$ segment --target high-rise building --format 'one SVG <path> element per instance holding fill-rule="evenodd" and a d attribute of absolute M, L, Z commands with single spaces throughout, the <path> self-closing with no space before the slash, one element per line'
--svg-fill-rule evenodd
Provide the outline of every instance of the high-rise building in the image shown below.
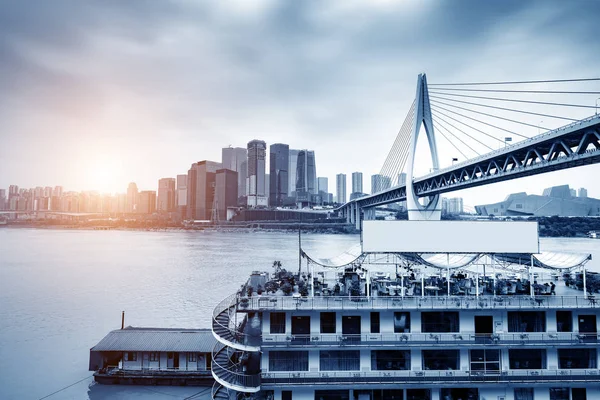
<path fill-rule="evenodd" d="M 398 174 L 398 179 L 397 184 L 398 186 L 402 186 L 406 185 L 406 182 L 407 174 L 403 172 L 403 173 Z"/>
<path fill-rule="evenodd" d="M 157 200 L 156 191 L 141 191 L 138 196 L 138 199 L 136 207 L 136 213 L 141 214 L 153 214 L 156 210 L 156 204 Z"/>
<path fill-rule="evenodd" d="M 179 218 L 183 219 L 186 217 L 187 195 L 187 174 L 181 174 L 177 176 L 176 201 L 176 205 Z"/>
<path fill-rule="evenodd" d="M 572 197 L 576 197 L 577 195 L 577 193 L 575 189 L 570 189 L 570 196 Z"/>
<path fill-rule="evenodd" d="M 447 208 L 446 211 L 449 214 L 462 214 L 463 212 L 463 199 L 459 197 L 455 198 L 450 198 L 446 199 Z"/>
<path fill-rule="evenodd" d="M 363 193 L 363 176 L 362 172 L 353 172 L 352 175 L 352 193 Z"/>
<path fill-rule="evenodd" d="M 342 204 L 346 203 L 346 175 L 344 174 L 337 174 L 336 177 L 336 199 L 337 203 Z"/>
<path fill-rule="evenodd" d="M 157 205 L 156 210 L 160 213 L 172 212 L 175 211 L 176 205 L 175 201 L 176 193 L 176 182 L 175 178 L 163 178 L 158 181 L 158 190 Z"/>
<path fill-rule="evenodd" d="M 297 173 L 297 169 L 298 155 L 301 150 L 289 149 L 289 161 L 288 174 L 289 178 L 288 189 L 288 196 L 295 198 L 296 187 Z"/>
<path fill-rule="evenodd" d="M 578 192 L 578 197 L 583 198 L 587 198 L 588 196 L 588 194 L 587 189 L 583 188 L 580 188 Z"/>
<path fill-rule="evenodd" d="M 238 172 L 228 169 L 220 169 L 216 171 L 216 190 L 215 194 L 216 198 L 213 203 L 216 208 L 218 215 L 219 221 L 227 221 L 227 212 L 228 208 L 236 207 L 238 200 Z"/>
<path fill-rule="evenodd" d="M 212 211 L 216 181 L 216 171 L 222 168 L 220 163 L 205 160 L 193 164 L 188 172 L 187 191 L 187 209 L 186 211 L 187 219 L 194 220 L 210 220 Z"/>
<path fill-rule="evenodd" d="M 238 172 L 238 197 L 242 196 L 246 196 L 247 158 L 247 149 L 239 147 L 231 148 L 233 147 L 222 148 L 222 168 Z"/>
<path fill-rule="evenodd" d="M 314 195 L 318 193 L 316 176 L 316 167 L 314 151 L 305 150 L 301 150 L 298 155 L 296 174 L 296 201 L 299 202 L 311 201 L 311 195 Z"/>
<path fill-rule="evenodd" d="M 43 197 L 48 198 L 50 198 L 52 195 L 52 187 L 46 187 L 44 188 Z"/>
<path fill-rule="evenodd" d="M 54 197 L 58 197 L 58 198 L 62 197 L 63 191 L 63 187 L 61 186 L 55 186 L 53 190 L 52 196 Z"/>
<path fill-rule="evenodd" d="M 380 174 L 376 174 L 371 176 L 371 192 L 372 194 L 380 192 L 385 190 L 391 187 L 391 178 Z"/>
<path fill-rule="evenodd" d="M 7 200 L 6 195 L 6 190 L 4 189 L 0 189 L 0 211 L 2 211 L 6 209 L 7 208 L 6 205 Z"/>
<path fill-rule="evenodd" d="M 321 192 L 329 193 L 328 192 L 328 178 L 326 177 L 318 177 L 317 180 L 317 186 L 319 194 Z"/>
<path fill-rule="evenodd" d="M 261 140 L 253 140 L 248 143 L 248 159 L 247 182 L 247 207 L 259 207 L 268 205 L 267 197 L 265 191 L 265 173 L 266 143 Z"/>
<path fill-rule="evenodd" d="M 127 212 L 132 213 L 136 211 L 136 207 L 138 199 L 138 190 L 137 186 L 134 182 L 130 182 L 128 186 L 127 193 Z"/>
<path fill-rule="evenodd" d="M 289 145 L 285 144 L 278 143 L 270 145 L 270 156 L 269 160 L 270 164 L 269 185 L 269 206 L 274 207 L 282 206 L 286 203 L 286 199 L 288 195 L 289 175 L 288 169 L 289 165 Z"/>
<path fill-rule="evenodd" d="M 10 185 L 9 187 L 8 200 L 10 203 L 11 198 L 15 197 L 19 197 L 19 187 L 16 185 Z"/>

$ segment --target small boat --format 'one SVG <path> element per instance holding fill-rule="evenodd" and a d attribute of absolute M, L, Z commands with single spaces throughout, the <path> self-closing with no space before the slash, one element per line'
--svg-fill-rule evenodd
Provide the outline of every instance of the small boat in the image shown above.
<path fill-rule="evenodd" d="M 588 234 L 588 238 L 597 239 L 599 238 L 597 232 L 595 231 L 589 231 Z"/>

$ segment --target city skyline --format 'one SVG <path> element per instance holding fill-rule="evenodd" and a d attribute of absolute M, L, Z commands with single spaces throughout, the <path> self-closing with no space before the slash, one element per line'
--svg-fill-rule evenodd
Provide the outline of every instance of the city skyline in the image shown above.
<path fill-rule="evenodd" d="M 297 149 L 310 148 L 320 155 L 319 174 L 332 180 L 339 173 L 363 172 L 367 177 L 378 173 L 414 96 L 416 75 L 426 71 L 431 83 L 546 78 L 567 78 L 593 76 L 600 52 L 593 36 L 597 3 L 591 1 L 583 11 L 562 2 L 504 2 L 491 5 L 479 1 L 462 8 L 450 2 L 321 3 L 283 4 L 261 1 L 243 6 L 239 4 L 175 3 L 140 7 L 136 3 L 83 5 L 57 1 L 33 7 L 12 3 L 3 10 L 8 22 L 0 25 L 0 32 L 9 39 L 5 49 L 0 115 L 3 122 L 0 188 L 15 183 L 28 187 L 62 184 L 71 189 L 118 193 L 132 180 L 142 188 L 155 188 L 156 179 L 184 174 L 190 164 L 203 160 L 218 160 L 222 146 L 242 146 L 255 136 L 268 144 L 284 142 Z M 455 193 L 471 204 L 491 201 L 503 193 L 524 190 L 539 191 L 562 181 L 583 187 L 598 174 L 598 166 L 586 166 L 575 171 L 562 171 Z M 461 156 L 438 136 L 441 165 L 446 166 Z M 112 15 L 122 15 L 109 29 L 93 22 Z M 538 134 L 539 118 L 521 132 L 527 135 Z M 341 23 L 361 17 L 363 24 Z M 595 188 L 590 187 L 590 196 L 600 197 Z M 140 14 L 151 22 L 138 24 Z M 370 193 L 368 178 L 362 191 Z M 428 172 L 425 161 L 418 171 Z M 160 65 L 150 71 L 145 66 Z"/>

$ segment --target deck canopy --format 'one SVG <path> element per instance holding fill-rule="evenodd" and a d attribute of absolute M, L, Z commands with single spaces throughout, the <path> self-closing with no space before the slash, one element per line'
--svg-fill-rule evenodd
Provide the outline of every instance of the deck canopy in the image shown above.
<path fill-rule="evenodd" d="M 212 334 L 210 329 L 172 329 L 150 328 L 140 328 L 128 327 L 124 329 L 111 331 L 95 346 L 89 351 L 94 352 L 100 352 L 104 351 L 117 352 L 135 351 L 150 352 L 190 352 L 207 353 L 212 352 L 213 348 L 216 344 L 216 340 Z"/>

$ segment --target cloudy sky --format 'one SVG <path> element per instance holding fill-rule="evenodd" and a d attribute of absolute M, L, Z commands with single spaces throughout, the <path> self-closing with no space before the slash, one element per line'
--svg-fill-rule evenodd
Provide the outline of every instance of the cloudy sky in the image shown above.
<path fill-rule="evenodd" d="M 0 188 L 14 183 L 22 187 L 63 185 L 67 190 L 125 191 L 128 182 L 135 181 L 141 189 L 156 190 L 157 179 L 186 172 L 192 162 L 206 159 L 219 161 L 222 146 L 245 146 L 250 139 L 287 143 L 293 148 L 315 149 L 318 175 L 330 177 L 330 191 L 334 191 L 335 173 L 361 171 L 367 176 L 379 171 L 414 98 L 417 75 L 424 71 L 431 83 L 595 77 L 600 74 L 600 1 L 419 1 L 415 0 L 329 1 L 145 1 L 17 0 L 0 2 Z M 546 186 L 569 183 L 574 187 L 587 187 L 591 196 L 600 197 L 600 185 L 594 177 L 600 173 L 600 166 L 589 166 L 456 193 L 471 205 L 499 200 L 512 191 L 540 192 Z M 457 152 L 442 138 L 438 138 L 441 165 L 448 165 Z M 597 96 L 577 100 L 593 106 Z M 526 136 L 538 133 L 535 128 L 522 128 Z M 555 127 L 567 122 L 555 121 L 543 123 Z M 575 117 L 593 114 L 593 108 Z M 534 126 L 542 123 L 539 118 L 530 121 Z"/>

